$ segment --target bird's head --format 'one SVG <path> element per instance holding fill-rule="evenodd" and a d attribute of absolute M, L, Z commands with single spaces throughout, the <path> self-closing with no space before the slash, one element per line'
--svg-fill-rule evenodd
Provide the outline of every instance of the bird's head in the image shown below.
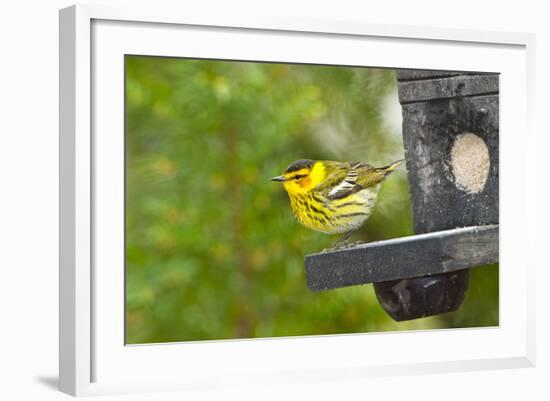
<path fill-rule="evenodd" d="M 326 175 L 326 170 L 323 162 L 306 159 L 302 159 L 291 163 L 281 176 L 271 178 L 272 181 L 283 182 L 284 187 L 288 194 L 292 196 L 303 194 L 308 192 L 325 179 Z"/>

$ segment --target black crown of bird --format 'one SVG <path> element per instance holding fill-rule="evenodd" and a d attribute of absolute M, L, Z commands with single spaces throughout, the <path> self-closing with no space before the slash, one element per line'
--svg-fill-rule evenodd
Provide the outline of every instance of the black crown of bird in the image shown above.
<path fill-rule="evenodd" d="M 381 184 L 387 176 L 402 164 L 405 160 L 398 160 L 384 167 L 375 167 L 362 162 L 344 162 L 320 160 L 302 159 L 291 163 L 282 175 L 271 178 L 272 181 L 281 182 L 289 197 L 292 210 L 297 220 L 304 226 L 313 230 L 328 234 L 344 233 L 343 237 L 335 244 L 335 248 L 346 246 L 350 235 L 356 230 L 361 227 L 372 213 Z"/>

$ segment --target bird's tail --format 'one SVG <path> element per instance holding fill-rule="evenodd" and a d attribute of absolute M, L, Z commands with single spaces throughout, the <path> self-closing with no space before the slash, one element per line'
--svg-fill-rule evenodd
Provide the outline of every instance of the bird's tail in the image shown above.
<path fill-rule="evenodd" d="M 396 161 L 389 165 L 381 168 L 381 170 L 383 170 L 386 175 L 392 172 L 396 169 L 403 163 L 405 162 L 405 159 L 401 159 L 401 160 Z"/>

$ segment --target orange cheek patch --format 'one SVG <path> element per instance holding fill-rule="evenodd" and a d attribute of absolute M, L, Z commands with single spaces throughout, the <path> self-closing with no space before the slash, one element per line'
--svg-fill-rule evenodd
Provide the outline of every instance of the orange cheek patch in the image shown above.
<path fill-rule="evenodd" d="M 305 188 L 309 186 L 311 183 L 311 178 L 307 177 L 304 177 L 299 181 L 299 185 L 301 188 Z"/>

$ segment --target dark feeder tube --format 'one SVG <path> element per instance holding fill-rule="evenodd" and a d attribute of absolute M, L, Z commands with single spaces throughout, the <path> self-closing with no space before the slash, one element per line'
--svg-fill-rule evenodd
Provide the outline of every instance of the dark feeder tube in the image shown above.
<path fill-rule="evenodd" d="M 378 301 L 386 312 L 396 321 L 405 321 L 454 311 L 458 309 L 462 303 L 469 285 L 469 268 L 452 272 L 413 278 L 379 282 L 373 284 Z"/>

